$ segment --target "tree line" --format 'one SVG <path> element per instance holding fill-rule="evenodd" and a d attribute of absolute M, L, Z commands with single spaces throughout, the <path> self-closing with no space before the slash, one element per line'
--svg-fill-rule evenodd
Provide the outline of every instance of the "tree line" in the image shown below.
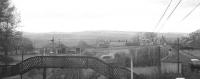
<path fill-rule="evenodd" d="M 11 5 L 11 0 L 0 0 L 0 55 L 6 58 L 9 56 L 9 53 L 15 51 L 13 50 L 18 50 L 23 48 L 23 49 L 27 48 L 26 49 L 32 48 L 34 47 L 30 45 L 32 44 L 31 42 L 28 38 L 24 38 L 22 35 L 22 32 L 15 30 L 20 27 L 20 24 L 21 20 L 20 15 L 17 11 L 16 7 L 12 4 Z M 9 63 L 5 61 L 5 64 L 7 64 Z"/>

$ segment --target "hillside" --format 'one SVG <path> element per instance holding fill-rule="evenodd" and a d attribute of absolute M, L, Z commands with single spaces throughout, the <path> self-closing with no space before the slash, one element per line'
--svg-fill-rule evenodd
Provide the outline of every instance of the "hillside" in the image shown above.
<path fill-rule="evenodd" d="M 55 38 L 55 42 L 59 42 L 59 40 L 64 44 L 67 46 L 76 46 L 80 40 L 84 41 L 91 45 L 95 45 L 98 40 L 132 40 L 139 35 L 142 35 L 140 34 L 145 32 L 134 32 L 118 31 L 85 31 L 83 32 L 79 32 L 63 33 L 64 32 L 60 33 L 56 32 L 57 33 L 31 33 L 25 32 L 24 31 L 23 36 L 29 38 L 33 42 L 35 47 L 39 48 L 42 47 L 47 44 L 51 42 L 50 41 L 53 37 Z M 184 36 L 186 34 L 182 33 L 161 33 L 157 35 L 159 36 L 163 35 L 164 36 L 169 40 L 173 40 L 180 36 Z"/>

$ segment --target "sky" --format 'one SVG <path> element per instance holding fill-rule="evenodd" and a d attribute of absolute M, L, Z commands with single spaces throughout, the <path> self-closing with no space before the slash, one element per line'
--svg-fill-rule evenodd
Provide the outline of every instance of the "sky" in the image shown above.
<path fill-rule="evenodd" d="M 163 13 L 168 4 L 169 4 L 170 0 L 12 0 L 15 5 L 21 16 L 21 21 L 20 25 L 23 26 L 17 29 L 19 30 L 29 32 L 41 33 L 46 32 L 69 32 L 92 31 L 97 31 L 101 30 L 108 31 L 134 31 L 147 32 L 151 31 L 156 32 L 181 32 L 188 33 L 200 29 L 200 18 L 199 14 L 200 10 L 200 6 L 187 18 L 183 21 L 180 20 L 193 8 L 200 2 L 200 0 L 182 0 L 182 1 L 169 20 L 166 20 L 166 16 L 167 17 L 178 2 L 180 0 L 173 0 L 171 5 L 168 11 L 158 27 L 155 29 L 156 24 Z"/>

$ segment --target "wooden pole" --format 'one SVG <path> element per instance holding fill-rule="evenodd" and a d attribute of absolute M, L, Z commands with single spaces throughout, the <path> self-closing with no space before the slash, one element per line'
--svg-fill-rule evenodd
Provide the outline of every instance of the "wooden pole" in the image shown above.
<path fill-rule="evenodd" d="M 159 79 L 160 79 L 162 74 L 160 73 L 162 73 L 161 68 L 161 52 L 160 48 L 162 47 L 158 46 L 158 73 L 159 77 L 158 75 Z"/>
<path fill-rule="evenodd" d="M 133 56 L 131 54 L 131 79 L 133 79 Z M 137 53 L 137 48 L 136 51 Z"/>
<path fill-rule="evenodd" d="M 178 47 L 177 52 L 178 50 L 178 56 L 177 61 L 178 59 L 178 66 L 177 64 L 178 68 L 178 74 L 180 74 L 180 66 L 179 68 L 180 64 L 179 66 L 180 62 L 179 49 L 179 38 L 177 39 L 178 43 Z"/>

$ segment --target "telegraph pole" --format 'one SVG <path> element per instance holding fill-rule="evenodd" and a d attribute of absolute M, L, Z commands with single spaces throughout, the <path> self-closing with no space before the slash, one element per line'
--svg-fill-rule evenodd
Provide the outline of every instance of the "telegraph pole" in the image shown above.
<path fill-rule="evenodd" d="M 133 79 L 134 78 L 133 73 L 133 55 L 131 53 L 131 79 Z M 139 52 L 138 51 L 136 47 L 135 53 Z M 135 60 L 135 57 L 134 58 Z"/>
<path fill-rule="evenodd" d="M 180 64 L 180 51 L 179 53 L 180 47 L 180 39 L 178 37 L 177 42 L 178 42 L 177 49 L 177 55 L 178 55 L 177 59 L 178 63 L 177 61 L 178 65 L 177 64 L 178 68 L 177 71 L 178 69 L 178 77 L 175 79 L 185 79 L 182 75 L 182 73 L 180 73 L 180 66 L 179 68 Z"/>
<path fill-rule="evenodd" d="M 159 77 L 158 75 L 159 79 L 161 78 L 161 72 L 162 74 L 161 69 L 161 48 L 162 47 L 158 46 L 158 68 L 159 72 L 158 70 Z"/>
<path fill-rule="evenodd" d="M 53 51 L 55 54 L 55 49 L 54 40 L 55 42 L 54 38 L 54 36 L 52 40 L 53 46 Z"/>
<path fill-rule="evenodd" d="M 133 79 L 133 56 L 131 54 L 131 79 Z M 136 50 L 137 50 L 137 49 L 136 48 Z"/>
<path fill-rule="evenodd" d="M 179 49 L 180 49 L 179 46 L 179 38 L 177 39 L 178 45 L 177 51 L 178 53 L 178 58 L 177 59 L 178 63 L 177 67 L 178 65 L 178 74 L 180 74 L 180 70 L 179 66 L 180 62 Z"/>
<path fill-rule="evenodd" d="M 58 53 L 61 54 L 61 42 L 59 38 L 59 48 Z"/>
<path fill-rule="evenodd" d="M 55 48 L 54 43 L 55 39 L 54 41 L 54 35 L 52 39 L 53 40 L 49 40 L 52 42 L 52 52 L 55 53 Z"/>

